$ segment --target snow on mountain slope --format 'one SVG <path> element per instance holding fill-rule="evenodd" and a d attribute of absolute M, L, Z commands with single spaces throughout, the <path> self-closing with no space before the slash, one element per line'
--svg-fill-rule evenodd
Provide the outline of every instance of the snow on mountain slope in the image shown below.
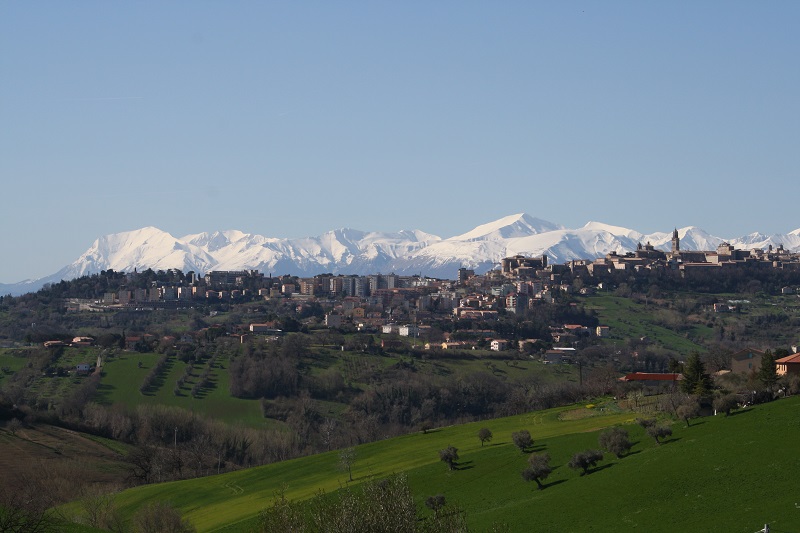
<path fill-rule="evenodd" d="M 605 232 L 618 236 L 623 236 L 640 242 L 645 236 L 637 231 L 618 226 L 615 226 L 594 221 L 590 221 L 580 229 L 592 231 Z"/>
<path fill-rule="evenodd" d="M 757 232 L 729 241 L 734 247 L 745 249 L 759 249 L 766 250 L 771 246 L 775 249 L 782 245 L 787 250 L 795 252 L 800 251 L 800 230 L 796 230 L 787 234 L 783 234 L 765 235 Z"/>
<path fill-rule="evenodd" d="M 328 232 L 320 236 L 297 239 L 270 239 L 255 235 L 247 235 L 213 251 L 217 263 L 215 270 L 234 270 L 243 268 L 280 273 L 289 272 L 307 275 L 323 272 L 339 273 L 345 268 L 349 273 L 374 272 L 373 268 L 381 268 L 389 261 L 422 248 L 441 239 L 425 232 L 404 230 L 396 233 L 368 232 L 344 228 Z"/>
<path fill-rule="evenodd" d="M 0 294 L 19 294 L 37 290 L 45 284 L 111 269 L 119 271 L 174 268 L 202 273 L 212 270 L 235 270 L 254 269 L 266 273 L 308 276 L 321 273 L 363 274 L 374 273 L 420 274 L 453 279 L 461 266 L 481 272 L 495 268 L 503 257 L 520 254 L 530 256 L 547 255 L 552 264 L 577 259 L 594 259 L 613 251 L 624 253 L 648 242 L 660 250 L 671 250 L 672 231 L 643 234 L 631 229 L 591 221 L 579 229 L 568 229 L 523 213 L 509 216 L 480 225 L 465 233 L 446 239 L 417 230 L 405 230 L 397 232 L 368 232 L 344 228 L 330 231 L 319 236 L 296 239 L 275 238 L 233 230 L 206 232 L 176 238 L 164 231 L 152 227 L 100 237 L 74 262 L 48 277 L 14 284 L 0 284 Z M 713 236 L 697 227 L 690 226 L 678 230 L 682 250 L 713 250 L 725 240 L 740 248 L 764 248 L 781 245 L 791 251 L 800 252 L 800 228 L 784 235 L 766 235 L 755 233 L 736 239 L 724 239 Z"/>
<path fill-rule="evenodd" d="M 446 240 L 455 241 L 486 240 L 499 240 L 526 236 L 561 229 L 562 227 L 547 221 L 532 217 L 523 213 L 502 218 L 490 223 L 481 225 L 464 234 L 453 237 Z"/>
<path fill-rule="evenodd" d="M 547 255 L 550 262 L 559 263 L 576 259 L 591 259 L 603 256 L 612 251 L 624 252 L 634 249 L 638 242 L 625 236 L 617 236 L 607 231 L 581 228 L 577 230 L 559 229 L 537 234 L 505 239 L 493 239 L 460 241 L 455 238 L 447 239 L 427 247 L 407 258 L 392 265 L 392 270 L 399 273 L 434 272 L 438 275 L 452 278 L 459 267 L 474 269 L 480 272 L 496 267 L 502 258 L 515 255 L 538 256 Z"/>
<path fill-rule="evenodd" d="M 678 229 L 678 233 L 680 240 L 680 250 L 715 250 L 725 239 L 713 236 L 701 229 L 693 226 Z M 667 251 L 671 250 L 671 246 L 672 232 L 664 233 L 660 232 L 642 236 L 640 242 L 650 242 L 655 248 Z"/>
<path fill-rule="evenodd" d="M 199 247 L 179 241 L 168 233 L 153 227 L 104 236 L 96 240 L 89 249 L 74 262 L 61 271 L 64 279 L 69 279 L 110 269 L 121 271 L 131 271 L 135 268 L 141 270 L 151 268 L 155 270 L 178 269 L 185 271 L 193 270 L 197 272 L 204 271 L 215 262 L 213 258 Z"/>

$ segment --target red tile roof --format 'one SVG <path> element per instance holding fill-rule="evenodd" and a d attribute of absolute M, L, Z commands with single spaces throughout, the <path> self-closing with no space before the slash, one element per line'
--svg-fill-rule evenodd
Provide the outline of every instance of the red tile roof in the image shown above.
<path fill-rule="evenodd" d="M 780 364 L 796 364 L 800 363 L 800 353 L 796 354 L 793 354 L 789 356 L 781 358 L 776 360 L 775 363 Z"/>
<path fill-rule="evenodd" d="M 683 379 L 682 373 L 653 373 L 635 372 L 628 374 L 620 380 L 627 381 L 675 381 Z"/>

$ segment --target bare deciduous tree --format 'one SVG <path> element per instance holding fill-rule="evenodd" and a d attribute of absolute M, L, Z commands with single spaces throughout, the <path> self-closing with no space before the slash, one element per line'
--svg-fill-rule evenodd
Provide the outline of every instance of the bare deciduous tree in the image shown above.
<path fill-rule="evenodd" d="M 528 430 L 520 430 L 512 433 L 512 440 L 515 446 L 519 448 L 522 453 L 525 453 L 527 449 L 533 445 L 533 440 Z"/>
<path fill-rule="evenodd" d="M 340 468 L 348 473 L 349 481 L 353 481 L 352 473 L 352 469 L 356 459 L 357 455 L 356 449 L 352 447 L 344 449 L 340 451 L 339 456 L 339 462 Z"/>
<path fill-rule="evenodd" d="M 487 428 L 481 428 L 478 433 L 478 437 L 481 442 L 482 448 L 484 444 L 484 443 L 492 440 L 493 436 L 492 432 Z"/>

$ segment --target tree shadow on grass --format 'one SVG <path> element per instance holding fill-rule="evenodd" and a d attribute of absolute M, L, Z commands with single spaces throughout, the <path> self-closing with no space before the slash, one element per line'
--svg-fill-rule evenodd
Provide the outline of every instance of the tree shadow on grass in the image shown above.
<path fill-rule="evenodd" d="M 543 484 L 542 490 L 558 485 L 567 481 L 566 479 L 562 479 L 554 481 L 553 481 L 549 483 Z"/>
<path fill-rule="evenodd" d="M 636 450 L 638 451 L 630 451 L 625 454 L 621 457 L 619 459 L 634 455 L 640 454 L 641 452 L 641 450 Z"/>
<path fill-rule="evenodd" d="M 733 411 L 728 415 L 726 416 L 738 416 L 738 415 L 752 412 L 754 410 L 751 408 L 747 408 L 749 409 L 744 409 Z"/>
<path fill-rule="evenodd" d="M 613 463 L 608 463 L 589 469 L 586 473 L 587 475 L 590 474 L 603 470 L 610 468 L 616 464 L 616 463 L 611 462 Z"/>
<path fill-rule="evenodd" d="M 453 471 L 454 470 L 466 470 L 474 468 L 473 461 L 469 460 L 471 461 L 466 461 L 458 463 L 454 463 Z"/>
<path fill-rule="evenodd" d="M 102 404 L 107 404 L 111 403 L 111 396 L 116 387 L 111 385 L 100 383 L 97 387 L 95 395 L 95 402 Z"/>
<path fill-rule="evenodd" d="M 547 445 L 543 444 L 536 444 L 523 450 L 523 453 L 536 453 L 544 451 L 547 449 Z"/>
<path fill-rule="evenodd" d="M 681 440 L 681 437 L 673 437 L 666 440 L 662 440 L 661 443 L 662 445 L 674 442 Z"/>

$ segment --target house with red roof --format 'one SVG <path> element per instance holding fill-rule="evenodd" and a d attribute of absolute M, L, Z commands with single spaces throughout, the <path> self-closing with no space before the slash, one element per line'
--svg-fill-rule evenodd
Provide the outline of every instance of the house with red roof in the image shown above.
<path fill-rule="evenodd" d="M 778 359 L 775 361 L 776 365 L 776 370 L 778 375 L 800 375 L 800 353 L 796 353 L 789 356 Z"/>
<path fill-rule="evenodd" d="M 620 378 L 619 381 L 625 383 L 639 383 L 647 389 L 670 390 L 675 390 L 677 387 L 677 383 L 683 379 L 683 375 L 679 373 L 656 373 L 634 372 Z"/>

